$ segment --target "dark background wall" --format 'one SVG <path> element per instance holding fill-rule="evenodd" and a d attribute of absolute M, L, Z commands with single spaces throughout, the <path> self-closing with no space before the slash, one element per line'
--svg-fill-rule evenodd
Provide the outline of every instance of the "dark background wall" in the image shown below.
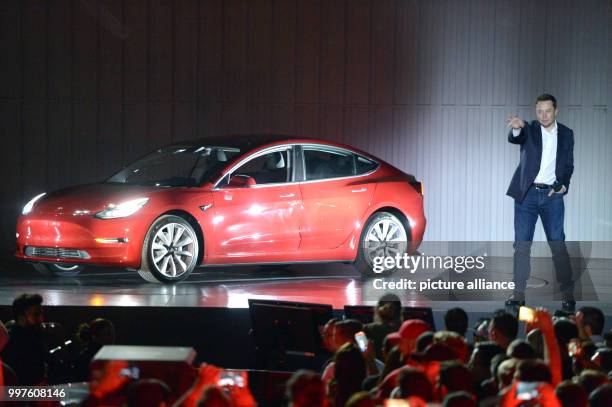
<path fill-rule="evenodd" d="M 612 174 L 612 137 L 608 107 L 612 101 L 612 0 L 569 1 L 491 0 L 422 1 L 412 0 L 177 0 L 3 0 L 0 4 L 0 124 L 2 181 L 0 185 L 0 253 L 9 254 L 14 240 L 14 221 L 24 203 L 37 193 L 72 184 L 103 180 L 123 165 L 156 146 L 179 140 L 215 134 L 270 132 L 316 136 L 345 142 L 369 151 L 425 181 L 426 209 L 429 220 L 426 240 L 512 240 L 512 201 L 503 194 L 518 159 L 517 150 L 505 142 L 504 116 L 513 112 L 533 119 L 532 100 L 545 90 L 558 96 L 561 107 L 560 120 L 576 129 L 576 173 L 571 193 L 567 198 L 567 233 L 570 240 L 612 240 L 612 188 L 606 187 Z"/>

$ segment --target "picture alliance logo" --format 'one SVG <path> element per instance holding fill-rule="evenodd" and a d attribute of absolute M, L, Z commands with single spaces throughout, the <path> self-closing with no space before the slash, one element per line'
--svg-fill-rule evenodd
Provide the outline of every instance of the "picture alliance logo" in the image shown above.
<path fill-rule="evenodd" d="M 452 269 L 457 273 L 461 273 L 471 270 L 484 270 L 486 255 L 480 256 L 428 256 L 423 254 L 419 255 L 409 255 L 405 253 L 403 255 L 389 256 L 381 256 L 373 257 L 373 262 L 372 266 L 373 272 L 379 274 L 389 270 L 408 270 L 411 274 L 419 270 L 447 270 Z"/>

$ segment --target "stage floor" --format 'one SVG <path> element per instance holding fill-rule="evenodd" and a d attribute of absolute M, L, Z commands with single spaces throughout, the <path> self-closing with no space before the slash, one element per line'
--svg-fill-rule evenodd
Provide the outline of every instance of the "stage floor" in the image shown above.
<path fill-rule="evenodd" d="M 257 266 L 200 268 L 185 281 L 171 286 L 144 282 L 135 272 L 106 268 L 92 268 L 73 278 L 43 277 L 26 264 L 7 262 L 0 265 L 0 305 L 9 306 L 16 296 L 25 292 L 36 292 L 42 294 L 45 305 L 62 306 L 145 306 L 247 308 L 249 298 L 332 304 L 335 309 L 342 309 L 344 305 L 371 305 L 386 291 L 377 289 L 374 279 L 364 279 L 349 264 L 324 264 L 296 265 L 285 267 Z M 509 291 L 485 291 L 461 292 L 445 290 L 423 291 L 402 289 L 395 291 L 406 306 L 428 306 L 439 312 L 454 306 L 461 306 L 469 312 L 488 312 L 501 306 Z M 578 306 L 586 304 L 599 306 L 608 316 L 612 314 L 612 261 L 594 259 L 577 271 L 580 276 Z M 547 259 L 533 259 L 533 276 L 529 283 L 527 303 L 557 309 L 560 303 L 553 294 L 551 268 Z M 394 275 L 393 279 L 409 278 L 417 282 L 426 280 L 439 281 L 473 280 L 474 276 L 460 275 L 447 271 L 425 274 Z M 483 276 L 498 281 L 511 281 L 512 259 L 497 258 Z"/>

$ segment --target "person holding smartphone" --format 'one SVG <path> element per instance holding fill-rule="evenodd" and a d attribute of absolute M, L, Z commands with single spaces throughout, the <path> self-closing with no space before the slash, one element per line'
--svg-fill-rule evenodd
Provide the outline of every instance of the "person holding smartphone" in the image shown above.
<path fill-rule="evenodd" d="M 528 123 L 514 114 L 506 119 L 510 131 L 507 138 L 510 143 L 520 145 L 520 162 L 511 181 L 507 194 L 514 199 L 514 228 L 515 232 L 513 273 L 515 286 L 514 293 L 506 300 L 506 305 L 513 306 L 524 305 L 527 282 L 530 276 L 530 255 L 536 222 L 540 218 L 551 250 L 557 279 L 560 284 L 563 309 L 573 311 L 575 307 L 573 295 L 574 285 L 569 255 L 565 244 L 564 221 L 564 197 L 568 192 L 571 178 L 574 168 L 573 156 L 574 140 L 573 130 L 557 122 L 557 99 L 549 94 L 543 94 L 536 99 L 535 106 L 537 120 Z"/>

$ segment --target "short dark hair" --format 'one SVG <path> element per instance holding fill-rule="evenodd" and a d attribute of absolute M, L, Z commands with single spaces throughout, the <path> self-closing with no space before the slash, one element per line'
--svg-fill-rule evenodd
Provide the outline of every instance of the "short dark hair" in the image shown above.
<path fill-rule="evenodd" d="M 307 399 L 312 402 L 324 400 L 325 394 L 325 387 L 321 379 L 320 375 L 313 371 L 309 370 L 297 370 L 286 383 L 286 394 L 288 399 L 294 401 L 301 398 L 303 399 Z M 319 393 L 315 390 L 319 388 Z"/>
<path fill-rule="evenodd" d="M 539 102 L 547 101 L 551 101 L 555 110 L 557 107 L 557 102 L 556 98 L 553 95 L 545 93 L 537 97 L 535 103 L 536 104 Z"/>
<path fill-rule="evenodd" d="M 473 380 L 471 371 L 464 365 L 458 362 L 451 361 L 453 362 L 443 362 L 440 367 L 439 380 L 440 384 L 445 386 L 448 393 L 459 391 L 470 391 L 472 387 L 472 380 Z"/>
<path fill-rule="evenodd" d="M 383 323 L 400 323 L 402 316 L 402 306 L 400 298 L 396 295 L 391 293 L 387 293 L 381 297 L 378 301 L 376 309 L 376 317 Z"/>
<path fill-rule="evenodd" d="M 452 308 L 447 311 L 444 316 L 444 320 L 445 326 L 447 330 L 452 331 L 464 336 L 467 330 L 468 324 L 468 315 L 462 308 L 456 307 L 457 308 Z"/>
<path fill-rule="evenodd" d="M 599 387 L 603 384 L 607 383 L 608 379 L 607 375 L 599 370 L 594 370 L 588 369 L 582 371 L 578 377 L 576 381 L 582 385 L 589 394 Z"/>
<path fill-rule="evenodd" d="M 476 407 L 477 403 L 474 397 L 471 393 L 464 391 L 449 393 L 445 398 L 443 402 L 443 407 Z"/>
<path fill-rule="evenodd" d="M 524 340 L 520 339 L 516 339 L 511 342 L 507 349 L 507 356 L 523 360 L 524 359 L 535 359 L 536 355 L 533 347 L 529 343 Z"/>
<path fill-rule="evenodd" d="M 347 319 L 336 322 L 335 327 L 336 333 L 337 333 L 343 336 L 347 339 L 352 339 L 356 333 L 363 330 L 363 324 L 359 321 L 355 319 Z"/>
<path fill-rule="evenodd" d="M 612 349 L 608 348 L 600 348 L 596 351 L 599 353 L 600 362 L 599 360 L 600 367 L 604 372 L 608 372 L 612 371 Z"/>
<path fill-rule="evenodd" d="M 345 343 L 334 355 L 335 366 L 334 364 L 334 375 L 337 387 L 335 396 L 336 404 L 343 406 L 347 402 L 351 395 L 360 390 L 363 382 L 367 375 L 367 368 L 365 360 L 357 345 L 353 343 Z"/>
<path fill-rule="evenodd" d="M 20 316 L 24 316 L 28 309 L 32 306 L 41 306 L 43 299 L 41 295 L 37 294 L 29 294 L 25 293 L 15 298 L 12 305 L 14 318 L 16 322 Z"/>
<path fill-rule="evenodd" d="M 588 306 L 584 306 L 577 311 L 582 312 L 584 317 L 583 324 L 591 327 L 591 331 L 593 335 L 601 335 L 603 331 L 605 321 L 603 312 L 599 308 Z"/>
<path fill-rule="evenodd" d="M 516 338 L 518 333 L 518 322 L 517 318 L 513 315 L 507 312 L 503 311 L 497 311 L 493 316 L 491 320 L 492 325 L 495 330 L 506 338 L 512 340 Z"/>
<path fill-rule="evenodd" d="M 574 322 L 567 318 L 558 318 L 554 323 L 554 330 L 556 338 L 560 345 L 565 346 L 569 343 L 571 339 L 578 338 L 578 328 Z"/>
<path fill-rule="evenodd" d="M 592 392 L 589 397 L 589 403 L 591 407 L 601 407 L 610 406 L 610 403 L 612 403 L 612 383 L 602 385 Z"/>
<path fill-rule="evenodd" d="M 429 361 L 440 361 L 438 362 L 446 361 L 450 361 L 455 360 L 459 358 L 456 352 L 449 345 L 442 343 L 435 343 L 435 342 L 426 347 L 424 353 L 424 357 Z"/>
<path fill-rule="evenodd" d="M 491 362 L 494 356 L 498 354 L 505 354 L 504 349 L 500 347 L 497 343 L 490 341 L 480 342 L 476 344 L 473 350 L 473 355 L 475 351 L 478 358 L 474 358 L 474 365 L 485 366 L 490 367 Z"/>
<path fill-rule="evenodd" d="M 555 393 L 560 402 L 563 407 L 588 407 L 588 395 L 586 391 L 583 386 L 574 382 L 570 380 L 565 381 L 560 383 L 556 388 Z"/>
<path fill-rule="evenodd" d="M 597 345 L 589 340 L 585 340 L 581 341 L 582 358 L 585 359 L 589 359 L 589 360 L 594 356 L 597 351 Z"/>
<path fill-rule="evenodd" d="M 515 378 L 524 382 L 546 382 L 552 384 L 552 375 L 549 366 L 544 363 L 543 361 L 534 359 L 526 359 L 519 362 L 515 374 Z"/>
<path fill-rule="evenodd" d="M 537 358 L 544 359 L 544 346 L 543 335 L 541 331 L 537 328 L 530 330 L 526 337 L 527 341 L 533 348 Z M 567 353 L 566 349 L 563 351 Z"/>
<path fill-rule="evenodd" d="M 398 378 L 398 386 L 400 389 L 400 398 L 407 398 L 411 396 L 417 396 L 423 399 L 424 401 L 429 402 L 433 401 L 434 394 L 432 386 L 426 374 L 422 371 L 413 367 L 407 366 L 400 370 Z"/>

